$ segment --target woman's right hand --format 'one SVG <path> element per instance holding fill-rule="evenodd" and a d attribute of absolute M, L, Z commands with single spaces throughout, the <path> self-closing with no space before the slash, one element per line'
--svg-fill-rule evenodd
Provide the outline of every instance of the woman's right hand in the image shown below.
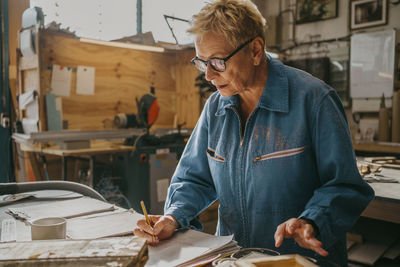
<path fill-rule="evenodd" d="M 171 215 L 149 215 L 150 226 L 147 224 L 145 219 L 140 219 L 137 223 L 138 228 L 133 230 L 134 235 L 140 237 L 147 239 L 147 243 L 151 245 L 155 245 L 159 243 L 159 241 L 171 237 L 174 232 L 179 226 L 179 224 L 175 218 Z"/>

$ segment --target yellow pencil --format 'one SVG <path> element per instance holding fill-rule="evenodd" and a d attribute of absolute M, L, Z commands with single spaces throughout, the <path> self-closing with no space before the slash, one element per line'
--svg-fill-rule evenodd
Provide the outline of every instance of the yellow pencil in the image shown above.
<path fill-rule="evenodd" d="M 147 223 L 151 228 L 151 223 L 147 213 L 147 211 L 144 203 L 143 200 L 140 202 L 142 209 L 143 213 L 145 217 Z M 152 236 L 154 242 L 155 238 L 154 233 Z"/>

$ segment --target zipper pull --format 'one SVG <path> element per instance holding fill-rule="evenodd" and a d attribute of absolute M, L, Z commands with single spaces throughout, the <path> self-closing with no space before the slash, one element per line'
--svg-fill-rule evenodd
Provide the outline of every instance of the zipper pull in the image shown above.
<path fill-rule="evenodd" d="M 253 163 L 254 163 L 260 160 L 261 158 L 261 156 L 258 156 L 253 159 Z"/>

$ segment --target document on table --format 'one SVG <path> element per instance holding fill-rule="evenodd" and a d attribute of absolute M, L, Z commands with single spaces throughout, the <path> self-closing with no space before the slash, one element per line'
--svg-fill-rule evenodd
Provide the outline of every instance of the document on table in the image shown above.
<path fill-rule="evenodd" d="M 9 208 L 8 211 L 10 214 L 19 219 L 28 220 L 33 220 L 46 217 L 59 217 L 70 218 L 108 211 L 111 211 L 115 209 L 114 205 L 102 201 L 87 197 L 78 198 L 69 200 L 57 201 L 50 203 L 28 206 L 17 208 Z"/>
<path fill-rule="evenodd" d="M 176 232 L 170 239 L 162 241 L 156 246 L 149 246 L 149 259 L 145 266 L 150 267 L 186 266 L 198 265 L 199 262 L 205 258 L 213 259 L 226 254 L 226 253 L 235 251 L 239 249 L 235 241 L 232 240 L 233 235 L 227 236 L 216 236 L 193 230 L 184 230 Z"/>
<path fill-rule="evenodd" d="M 67 224 L 67 236 L 72 239 L 93 239 L 107 237 L 117 236 L 121 236 L 133 233 L 133 229 L 137 228 L 137 220 L 144 218 L 144 216 L 132 210 L 119 210 L 111 213 L 110 212 L 97 214 L 94 214 L 87 216 L 68 219 Z"/>
<path fill-rule="evenodd" d="M 37 191 L 31 191 L 28 193 L 9 194 L 0 196 L 0 206 L 8 205 L 9 204 L 22 200 L 33 198 L 40 200 L 65 200 L 69 199 L 80 198 L 84 196 L 80 193 L 63 190 L 39 190 Z"/>

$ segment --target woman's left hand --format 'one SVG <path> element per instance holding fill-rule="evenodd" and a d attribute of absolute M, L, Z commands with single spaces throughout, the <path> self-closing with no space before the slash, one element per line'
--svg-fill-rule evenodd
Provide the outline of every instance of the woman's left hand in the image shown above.
<path fill-rule="evenodd" d="M 315 231 L 312 225 L 304 219 L 292 218 L 278 226 L 274 236 L 275 240 L 275 246 L 278 247 L 282 244 L 284 238 L 294 238 L 299 246 L 308 249 L 312 250 L 322 256 L 327 256 L 328 252 L 322 248 L 322 242 L 321 242 L 315 238 Z"/>

